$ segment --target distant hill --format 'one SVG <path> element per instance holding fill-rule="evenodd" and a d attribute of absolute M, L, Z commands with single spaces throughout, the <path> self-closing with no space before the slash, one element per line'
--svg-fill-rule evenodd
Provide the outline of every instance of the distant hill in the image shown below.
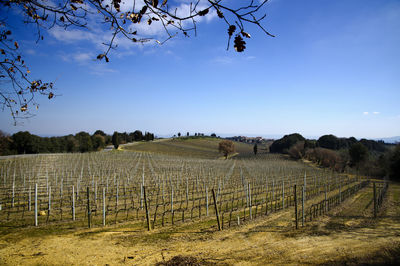
<path fill-rule="evenodd" d="M 400 143 L 400 136 L 397 136 L 393 137 L 386 138 L 374 139 L 376 140 L 382 140 L 386 143 Z"/>
<path fill-rule="evenodd" d="M 143 152 L 147 152 L 159 154 L 164 154 L 174 156 L 179 156 L 195 158 L 216 159 L 223 156 L 218 150 L 218 146 L 221 139 L 208 137 L 201 137 L 197 138 L 193 137 L 188 138 L 184 137 L 176 138 L 165 139 L 147 142 L 140 142 L 129 145 L 124 145 L 123 149 Z M 241 156 L 245 156 L 253 153 L 253 146 L 245 143 L 235 142 L 236 152 Z"/>

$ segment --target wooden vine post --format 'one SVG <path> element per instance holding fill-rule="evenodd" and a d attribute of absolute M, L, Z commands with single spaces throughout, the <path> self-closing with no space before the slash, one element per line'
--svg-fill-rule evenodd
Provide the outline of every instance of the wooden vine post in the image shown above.
<path fill-rule="evenodd" d="M 295 183 L 294 188 L 294 193 L 295 209 L 295 221 L 296 229 L 298 229 L 298 208 L 296 207 L 298 207 L 297 203 L 298 205 L 297 200 L 297 186 Z"/>
<path fill-rule="evenodd" d="M 150 221 L 149 216 L 148 208 L 147 204 L 147 200 L 145 186 L 143 186 L 143 196 L 145 208 L 146 217 L 147 223 L 147 228 L 149 232 L 151 229 Z"/>
<path fill-rule="evenodd" d="M 38 226 L 38 187 L 37 183 L 35 183 L 34 200 L 35 200 L 34 205 L 34 212 L 35 222 L 35 226 Z"/>
<path fill-rule="evenodd" d="M 373 182 L 373 195 L 374 211 L 374 218 L 378 217 L 377 216 L 377 197 L 376 188 L 376 184 L 377 183 Z"/>
<path fill-rule="evenodd" d="M 90 191 L 88 186 L 87 189 L 87 206 L 88 222 L 88 228 L 91 228 L 91 217 L 90 202 Z"/>
<path fill-rule="evenodd" d="M 214 189 L 212 189 L 212 192 L 214 203 L 216 215 L 218 227 L 218 230 L 221 231 L 221 227 L 219 213 L 217 204 L 215 194 Z"/>

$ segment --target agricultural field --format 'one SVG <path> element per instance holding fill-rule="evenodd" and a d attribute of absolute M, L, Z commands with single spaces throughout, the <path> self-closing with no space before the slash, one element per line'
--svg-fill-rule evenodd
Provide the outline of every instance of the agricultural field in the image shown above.
<path fill-rule="evenodd" d="M 152 142 L 142 142 L 124 145 L 123 149 L 141 152 L 145 152 L 161 154 L 173 156 L 196 158 L 209 159 L 214 159 L 223 158 L 222 154 L 218 152 L 218 146 L 220 139 L 208 137 L 196 138 L 189 138 L 181 137 L 183 138 L 163 139 Z M 251 145 L 239 142 L 235 142 L 236 153 L 229 156 L 248 157 L 253 155 L 253 146 Z M 266 152 L 261 150 L 260 146 L 260 153 Z"/>
<path fill-rule="evenodd" d="M 252 145 L 237 143 L 237 154 L 225 161 L 218 152 L 218 139 L 172 139 L 154 142 L 125 145 L 122 150 L 82 154 L 58 154 L 11 158 L 0 160 L 0 264 L 88 264 L 103 265 L 107 264 L 164 265 L 172 261 L 204 265 L 305 264 L 379 263 L 394 263 L 399 260 L 400 246 L 400 185 L 392 184 L 388 187 L 381 181 L 375 183 L 366 177 L 332 172 L 276 155 L 261 152 L 256 157 L 252 153 Z"/>

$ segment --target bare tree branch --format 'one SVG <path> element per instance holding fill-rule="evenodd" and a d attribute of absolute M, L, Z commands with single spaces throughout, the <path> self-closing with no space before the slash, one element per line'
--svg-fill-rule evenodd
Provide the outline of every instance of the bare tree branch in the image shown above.
<path fill-rule="evenodd" d="M 260 13 L 268 1 L 243 0 L 239 2 L 226 0 L 195 0 L 186 4 L 165 0 L 133 0 L 127 4 L 119 0 L 0 0 L 0 7 L 8 12 L 15 10 L 23 14 L 23 22 L 36 25 L 37 41 L 43 40 L 42 29 L 48 30 L 54 27 L 61 27 L 66 30 L 71 27 L 89 29 L 89 23 L 92 19 L 96 19 L 103 25 L 110 29 L 111 36 L 108 42 L 103 42 L 105 50 L 96 57 L 109 63 L 109 52 L 117 47 L 116 42 L 118 35 L 135 43 L 146 43 L 153 40 L 159 44 L 163 44 L 167 41 L 181 34 L 189 38 L 191 31 L 197 36 L 197 23 L 206 16 L 216 16 L 227 25 L 228 42 L 227 50 L 233 36 L 235 50 L 240 53 L 246 49 L 246 43 L 242 37 L 247 38 L 252 36 L 244 30 L 249 25 L 254 25 L 268 36 L 274 37 L 261 23 L 266 17 L 266 13 Z M 53 88 L 53 83 L 29 79 L 29 70 L 18 53 L 18 43 L 12 41 L 7 18 L 1 20 L 0 61 L 0 104 L 3 110 L 8 107 L 15 122 L 20 118 L 30 117 L 30 110 L 34 107 L 38 107 L 34 96 L 38 94 L 46 95 L 50 99 L 54 97 Z M 143 24 L 152 27 L 161 26 L 165 33 L 165 37 L 161 40 L 150 35 L 143 28 Z"/>

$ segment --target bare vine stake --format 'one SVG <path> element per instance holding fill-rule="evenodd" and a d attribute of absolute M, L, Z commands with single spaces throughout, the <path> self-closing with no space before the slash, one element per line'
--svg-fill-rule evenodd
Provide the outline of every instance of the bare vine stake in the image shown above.
<path fill-rule="evenodd" d="M 15 200 L 14 196 L 15 198 L 15 182 L 13 179 L 12 188 L 12 207 L 14 207 L 14 202 Z M 15 177 L 15 172 L 14 174 L 14 179 Z"/>
<path fill-rule="evenodd" d="M 284 184 L 284 180 L 282 180 L 282 209 L 286 208 L 285 207 L 285 190 L 284 187 L 285 189 Z"/>
<path fill-rule="evenodd" d="M 302 190 L 302 226 L 304 226 L 305 218 L 305 199 L 304 194 L 305 196 L 305 190 L 303 185 Z"/>
<path fill-rule="evenodd" d="M 246 206 L 248 209 L 249 205 L 249 196 L 248 185 L 246 190 L 246 186 L 245 185 L 244 188 L 246 191 Z"/>
<path fill-rule="evenodd" d="M 151 229 L 149 215 L 147 203 L 147 200 L 145 188 L 143 185 L 143 190 L 144 202 L 146 214 L 147 226 L 149 232 Z"/>
<path fill-rule="evenodd" d="M 95 194 L 94 197 L 95 195 L 94 199 L 96 208 L 97 208 L 97 181 L 95 181 L 95 185 L 94 190 Z"/>
<path fill-rule="evenodd" d="M 90 202 L 90 195 L 89 186 L 87 186 L 87 206 L 88 222 L 88 228 L 91 228 L 91 217 Z"/>
<path fill-rule="evenodd" d="M 51 208 L 51 186 L 49 186 L 49 189 L 48 194 L 49 192 L 48 199 L 48 216 L 47 220 L 48 218 L 49 220 Z"/>
<path fill-rule="evenodd" d="M 249 204 L 249 208 L 250 220 L 252 220 L 252 203 L 251 194 L 250 183 L 248 183 L 248 188 Z"/>
<path fill-rule="evenodd" d="M 141 187 L 140 203 L 140 207 L 142 210 L 143 206 L 143 183 Z"/>
<path fill-rule="evenodd" d="M 208 190 L 208 186 L 206 186 L 206 216 L 210 215 L 209 214 L 209 205 Z"/>
<path fill-rule="evenodd" d="M 38 194 L 38 190 L 37 183 L 35 183 L 35 193 L 34 191 L 35 197 L 34 210 L 35 222 L 35 226 L 38 226 L 38 200 L 37 198 Z"/>
<path fill-rule="evenodd" d="M 306 190 L 307 192 L 306 185 L 306 171 L 304 174 L 304 186 L 305 196 L 304 194 L 305 198 L 307 198 Z"/>
<path fill-rule="evenodd" d="M 377 202 L 377 197 L 376 188 L 376 184 L 377 183 L 373 182 L 373 194 L 374 210 L 374 218 L 378 217 L 377 216 L 377 207 L 378 209 Z"/>
<path fill-rule="evenodd" d="M 75 195 L 74 186 L 72 186 L 72 218 L 74 222 L 75 220 Z"/>
<path fill-rule="evenodd" d="M 218 230 L 221 231 L 221 228 L 219 215 L 218 208 L 215 195 L 214 189 L 212 189 L 212 193 L 214 202 L 214 204 L 216 215 L 218 227 Z"/>
<path fill-rule="evenodd" d="M 325 182 L 325 205 L 324 203 L 325 207 L 324 205 L 325 211 L 326 213 L 327 211 L 327 203 L 328 205 L 327 200 L 327 185 Z"/>
<path fill-rule="evenodd" d="M 103 226 L 107 225 L 106 224 L 106 198 L 105 189 L 103 186 Z"/>
<path fill-rule="evenodd" d="M 173 205 L 174 197 L 174 193 L 173 186 L 171 186 L 171 214 L 172 214 L 174 210 Z"/>
<path fill-rule="evenodd" d="M 274 202 L 275 198 L 275 193 L 274 192 L 275 188 L 274 183 L 274 179 L 272 182 L 272 199 Z"/>
<path fill-rule="evenodd" d="M 294 193 L 295 209 L 295 221 L 296 229 L 298 229 L 298 216 L 297 201 L 297 186 L 295 183 L 294 188 Z"/>
<path fill-rule="evenodd" d="M 29 186 L 28 202 L 28 210 L 31 211 L 31 186 Z"/>

